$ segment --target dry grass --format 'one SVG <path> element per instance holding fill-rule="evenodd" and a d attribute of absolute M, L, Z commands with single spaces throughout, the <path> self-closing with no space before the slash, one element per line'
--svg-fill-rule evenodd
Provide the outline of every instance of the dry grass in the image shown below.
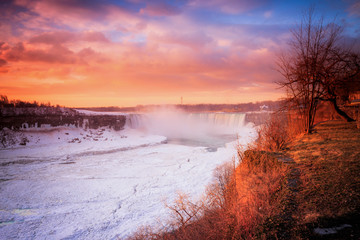
<path fill-rule="evenodd" d="M 293 156 L 296 163 L 301 172 L 300 178 L 301 186 L 299 193 L 297 194 L 298 210 L 296 214 L 300 234 L 299 238 L 315 238 L 320 236 L 314 235 L 313 230 L 316 227 L 335 227 L 344 224 L 349 224 L 354 225 L 352 229 L 347 231 L 348 235 L 336 235 L 335 238 L 342 239 L 355 239 L 359 236 L 354 229 L 360 226 L 356 223 L 359 219 L 360 200 L 360 131 L 356 127 L 356 123 L 348 123 L 340 121 L 331 121 L 322 123 L 315 127 L 315 132 L 311 135 L 306 135 L 300 138 L 291 145 L 289 153 Z"/>
<path fill-rule="evenodd" d="M 286 198 L 288 190 L 287 186 L 286 177 L 289 171 L 289 167 L 279 161 L 268 152 L 251 150 L 245 152 L 242 158 L 242 162 L 236 170 L 235 174 L 236 196 L 232 211 L 236 217 L 238 234 L 234 236 L 246 239 L 251 239 L 255 238 L 259 239 L 279 238 L 283 231 L 281 226 L 285 223 L 283 218 L 286 202 Z"/>

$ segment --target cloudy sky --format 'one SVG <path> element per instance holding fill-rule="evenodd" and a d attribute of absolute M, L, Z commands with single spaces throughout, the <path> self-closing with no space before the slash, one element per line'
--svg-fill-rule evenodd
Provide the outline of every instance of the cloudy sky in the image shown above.
<path fill-rule="evenodd" d="M 266 100 L 276 100 L 284 94 L 274 83 L 280 77 L 275 68 L 276 54 L 285 48 L 290 35 L 289 29 L 299 22 L 303 11 L 314 3 L 317 13 L 328 19 L 335 19 L 347 28 L 344 32 L 347 38 L 360 39 L 360 4 L 357 0 L 317 1 L 214 0 L 155 0 L 151 1 L 131 0 L 125 1 L 103 0 L 0 0 L 0 94 L 6 95 L 10 98 L 64 105 L 72 107 L 89 106 L 131 106 L 139 104 L 167 104 L 180 103 L 181 96 L 186 104 L 207 103 L 236 103 Z"/>

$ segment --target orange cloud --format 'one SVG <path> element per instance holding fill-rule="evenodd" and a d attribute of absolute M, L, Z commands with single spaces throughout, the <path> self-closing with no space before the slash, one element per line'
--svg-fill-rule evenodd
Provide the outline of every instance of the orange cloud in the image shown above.
<path fill-rule="evenodd" d="M 21 0 L 8 11 L 7 26 L 1 25 L 0 29 L 6 29 L 6 37 L 0 45 L 0 92 L 10 97 L 31 100 L 36 100 L 71 106 L 131 105 L 153 103 L 178 103 L 181 95 L 190 103 L 202 103 L 237 102 L 272 99 L 280 95 L 273 83 L 279 76 L 271 69 L 276 41 L 266 37 L 251 38 L 257 31 L 251 32 L 245 25 L 225 26 L 208 25 L 194 20 L 180 9 L 163 3 L 142 5 L 137 11 L 109 4 L 105 5 L 95 1 L 85 5 L 80 1 L 31 1 Z M 15 20 L 10 19 L 10 12 Z M 218 4 L 213 1 L 211 6 Z"/>

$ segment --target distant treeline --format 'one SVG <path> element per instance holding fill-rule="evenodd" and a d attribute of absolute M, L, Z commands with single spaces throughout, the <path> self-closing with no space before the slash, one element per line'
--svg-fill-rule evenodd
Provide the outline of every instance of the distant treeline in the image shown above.
<path fill-rule="evenodd" d="M 46 103 L 40 103 L 36 101 L 31 102 L 20 100 L 9 100 L 7 96 L 5 95 L 0 95 L 0 108 L 27 108 L 46 107 L 55 107 L 59 108 L 61 106 L 57 105 L 51 105 L 51 103 L 50 102 Z"/>
<path fill-rule="evenodd" d="M 256 111 L 263 110 L 274 111 L 278 109 L 282 106 L 282 101 L 262 101 L 260 102 L 256 102 L 233 104 L 207 104 L 185 105 L 176 105 L 176 107 L 182 109 L 186 111 L 197 111 L 195 112 L 204 111 L 210 111 L 210 112 L 214 111 L 235 112 L 243 112 Z"/>
<path fill-rule="evenodd" d="M 23 116 L 29 117 L 30 116 L 48 116 L 52 115 L 61 116 L 72 116 L 79 115 L 75 110 L 57 105 L 52 105 L 49 103 L 39 103 L 35 101 L 31 102 L 19 100 L 9 100 L 7 96 L 3 95 L 0 95 L 0 125 L 3 125 L 1 120 L 6 120 L 3 118 L 7 117 L 7 118 Z"/>
<path fill-rule="evenodd" d="M 274 111 L 278 109 L 283 105 L 283 101 L 262 101 L 260 102 L 256 102 L 233 104 L 204 104 L 184 105 L 180 104 L 174 105 L 138 105 L 134 107 L 117 107 L 113 106 L 109 107 L 100 107 L 80 108 L 76 108 L 79 109 L 102 112 L 144 112 L 149 111 L 166 108 L 174 108 L 183 110 L 189 112 L 213 112 L 217 111 L 232 112 L 243 112 L 256 111 L 263 110 Z"/>
<path fill-rule="evenodd" d="M 104 112 L 143 112 L 155 110 L 165 108 L 174 108 L 183 110 L 189 112 L 213 112 L 217 111 L 230 112 L 246 112 L 263 110 L 272 111 L 276 111 L 283 105 L 283 101 L 259 101 L 261 102 L 256 102 L 233 104 L 192 104 L 186 105 L 182 104 L 172 105 L 138 105 L 134 107 L 118 107 L 114 106 L 106 107 L 91 107 L 75 108 L 80 109 L 93 111 Z M 40 103 L 36 101 L 31 102 L 27 101 L 19 100 L 9 100 L 6 95 L 0 95 L 0 108 L 33 108 L 42 107 L 59 108 L 62 106 L 56 105 L 51 105 L 50 101 L 47 103 Z"/>

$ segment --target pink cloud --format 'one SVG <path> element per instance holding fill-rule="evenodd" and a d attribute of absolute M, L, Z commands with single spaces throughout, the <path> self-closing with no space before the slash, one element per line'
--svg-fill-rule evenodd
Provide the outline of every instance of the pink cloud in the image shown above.
<path fill-rule="evenodd" d="M 223 12 L 231 14 L 236 14 L 245 12 L 251 10 L 260 6 L 267 2 L 266 1 L 266 0 L 231 0 L 226 1 L 218 0 L 194 0 L 189 2 L 189 5 L 195 7 L 206 7 L 210 8 L 219 9 Z"/>
<path fill-rule="evenodd" d="M 90 30 L 102 31 L 107 30 L 113 30 L 117 29 L 118 25 L 125 25 L 134 18 L 133 13 L 130 11 L 117 5 L 106 2 L 100 1 L 65 0 L 57 1 L 59 0 L 19 0 L 15 3 L 22 8 L 27 9 L 24 13 L 28 14 L 31 13 L 31 18 L 27 21 L 18 14 L 14 14 L 11 18 L 18 17 L 20 22 L 28 29 L 34 29 L 34 27 L 45 28 L 47 26 L 53 29 L 55 28 L 66 28 L 79 31 Z M 119 22 L 115 20 L 119 18 Z"/>
<path fill-rule="evenodd" d="M 109 42 L 109 41 L 105 36 L 104 34 L 100 32 L 90 31 L 85 31 L 87 32 L 82 32 L 79 37 L 79 40 L 91 42 Z"/>
<path fill-rule="evenodd" d="M 7 61 L 3 59 L 0 58 L 0 67 L 2 67 L 6 65 L 7 63 Z"/>
<path fill-rule="evenodd" d="M 61 14 L 65 16 L 81 16 L 81 18 L 95 19 L 99 19 L 106 15 L 103 10 L 104 10 L 104 6 L 101 1 L 87 1 L 85 2 L 81 0 L 60 0 L 62 1 L 54 0 L 15 0 L 16 4 L 27 8 L 32 10 L 32 11 L 46 15 L 57 15 Z"/>
<path fill-rule="evenodd" d="M 90 31 L 83 32 L 77 33 L 65 31 L 58 31 L 56 32 L 48 32 L 32 37 L 29 41 L 29 43 L 33 43 L 56 44 L 60 44 L 70 42 L 80 41 L 95 42 L 109 42 L 109 40 L 105 37 L 103 33 Z"/>
<path fill-rule="evenodd" d="M 166 4 L 166 2 L 159 3 L 161 2 L 156 3 L 148 2 L 145 8 L 142 8 L 140 11 L 141 14 L 143 14 L 151 16 L 167 16 L 176 15 L 180 13 L 181 11 L 178 7 L 172 6 L 168 4 Z"/>
<path fill-rule="evenodd" d="M 2 51 L 8 50 L 10 47 L 6 42 L 0 42 L 0 53 L 1 55 Z"/>
<path fill-rule="evenodd" d="M 69 64 L 76 63 L 77 61 L 76 57 L 75 57 L 73 52 L 66 48 L 60 45 L 54 45 L 46 51 L 37 49 L 35 50 L 27 50 L 23 56 L 23 60 L 28 61 L 36 61 L 48 63 L 60 63 Z"/>
<path fill-rule="evenodd" d="M 167 43 L 170 44 L 174 44 L 186 46 L 195 49 L 199 50 L 207 44 L 212 42 L 212 38 L 211 38 L 202 32 L 185 33 L 171 32 L 167 32 L 167 33 L 163 35 L 151 34 L 149 35 L 149 39 L 150 41 Z"/>
<path fill-rule="evenodd" d="M 97 53 L 91 48 L 86 48 L 82 49 L 82 50 L 78 52 L 78 55 L 82 57 L 89 57 L 94 55 Z"/>
<path fill-rule="evenodd" d="M 8 61 L 12 62 L 21 61 L 37 62 L 54 63 L 65 63 L 67 64 L 76 62 L 76 60 L 73 52 L 66 48 L 60 45 L 54 45 L 47 49 L 26 49 L 21 41 L 3 53 L 3 57 Z"/>
<path fill-rule="evenodd" d="M 49 32 L 45 33 L 32 37 L 29 41 L 29 43 L 35 43 L 54 44 L 60 44 L 74 40 L 75 36 L 75 34 L 70 32 L 62 31 L 58 31 L 60 32 Z"/>
<path fill-rule="evenodd" d="M 14 46 L 10 48 L 9 49 L 9 50 L 4 53 L 4 56 L 7 61 L 17 61 L 21 60 L 22 57 L 25 50 L 25 48 L 22 42 L 19 42 Z"/>
<path fill-rule="evenodd" d="M 348 8 L 348 13 L 349 11 L 350 15 L 359 17 L 360 15 L 360 2 L 356 2 L 352 4 L 351 7 Z"/>

